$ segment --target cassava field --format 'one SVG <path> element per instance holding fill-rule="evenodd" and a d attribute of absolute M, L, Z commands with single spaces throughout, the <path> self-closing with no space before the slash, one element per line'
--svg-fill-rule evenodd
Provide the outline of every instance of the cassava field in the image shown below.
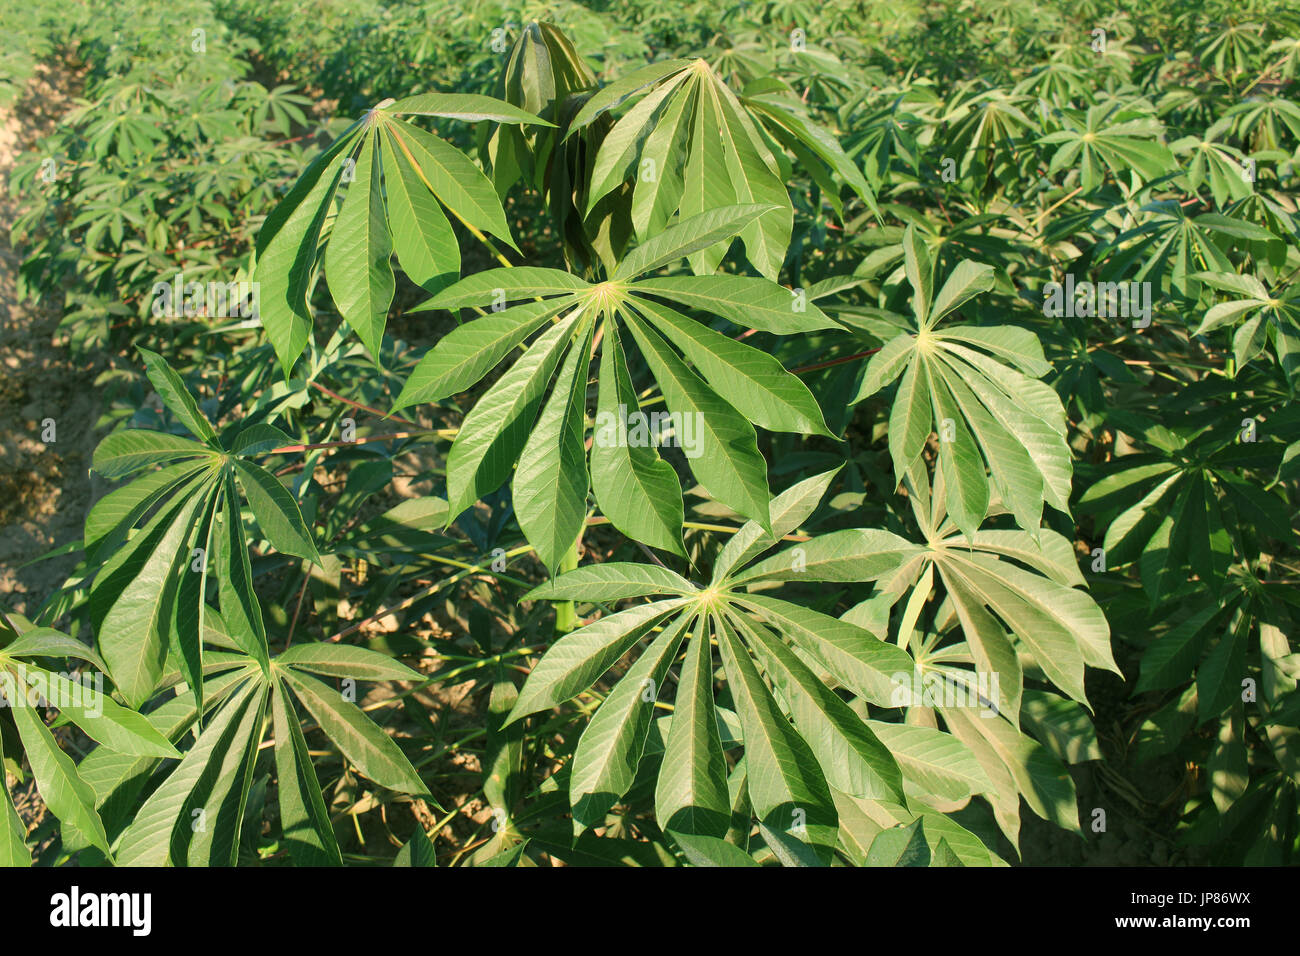
<path fill-rule="evenodd" d="M 1300 488 L 1300 8 L 1288 0 L 717 0 L 524 3 L 356 0 L 0 0 L 0 742 L 0 863 L 10 866 L 750 866 L 1285 865 L 1300 862 L 1300 555 L 1296 550 Z"/>

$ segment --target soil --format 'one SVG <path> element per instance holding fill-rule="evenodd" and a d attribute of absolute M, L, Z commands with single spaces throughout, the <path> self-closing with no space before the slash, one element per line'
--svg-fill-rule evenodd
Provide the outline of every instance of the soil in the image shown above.
<path fill-rule="evenodd" d="M 98 369 L 72 360 L 66 348 L 56 341 L 60 312 L 57 303 L 18 302 L 16 283 L 20 258 L 11 245 L 10 233 L 20 198 L 10 195 L 9 183 L 15 164 L 37 147 L 42 136 L 51 131 L 80 84 L 77 75 L 42 66 L 23 95 L 11 108 L 0 109 L 0 369 L 0 543 L 0 600 L 7 609 L 29 616 L 58 586 L 76 563 L 75 554 L 29 564 L 54 548 L 80 539 L 84 520 L 98 490 L 89 473 L 99 414 L 99 395 L 94 383 Z"/>

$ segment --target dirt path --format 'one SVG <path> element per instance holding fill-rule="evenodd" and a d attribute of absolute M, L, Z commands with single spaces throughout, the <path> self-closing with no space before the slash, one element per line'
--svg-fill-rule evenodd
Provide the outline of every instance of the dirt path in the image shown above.
<path fill-rule="evenodd" d="M 67 542 L 79 539 L 84 519 L 94 497 L 89 469 L 99 411 L 98 391 L 94 386 L 95 370 L 86 363 L 73 362 L 65 348 L 54 343 L 60 311 L 51 303 L 38 308 L 17 299 L 16 282 L 20 256 L 11 246 L 10 231 L 21 201 L 9 194 L 9 181 L 15 164 L 30 156 L 66 109 L 75 78 L 43 67 L 13 108 L 0 110 L 0 603 L 22 614 L 31 614 L 75 565 L 75 557 L 62 557 L 24 568 L 24 564 Z M 41 440 L 49 435 L 48 420 L 53 420 L 53 442 Z"/>

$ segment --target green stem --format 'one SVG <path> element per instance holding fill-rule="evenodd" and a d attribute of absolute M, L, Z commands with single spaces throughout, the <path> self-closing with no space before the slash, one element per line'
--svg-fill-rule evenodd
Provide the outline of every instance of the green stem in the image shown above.
<path fill-rule="evenodd" d="M 566 634 L 578 628 L 579 620 L 573 601 L 562 601 L 556 603 L 556 634 Z M 578 551 L 581 538 L 581 533 L 561 561 L 558 571 L 559 575 L 578 568 L 579 555 Z"/>

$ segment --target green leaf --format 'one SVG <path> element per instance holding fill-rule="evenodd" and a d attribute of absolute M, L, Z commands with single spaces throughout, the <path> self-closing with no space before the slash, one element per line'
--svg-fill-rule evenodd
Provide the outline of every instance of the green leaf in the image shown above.
<path fill-rule="evenodd" d="M 794 531 L 813 514 L 841 467 L 836 468 L 798 482 L 772 500 L 770 506 L 772 533 L 768 535 L 757 522 L 748 522 L 729 538 L 714 563 L 712 581 L 719 584 L 729 579 L 733 568 L 742 567 L 759 554 L 775 545 L 788 534 Z"/>
<path fill-rule="evenodd" d="M 957 264 L 946 280 L 935 299 L 928 318 L 928 324 L 933 325 L 950 312 L 954 311 L 975 296 L 993 289 L 996 279 L 996 273 L 992 266 L 968 260 L 963 260 Z"/>
<path fill-rule="evenodd" d="M 697 591 L 696 587 L 677 573 L 667 568 L 654 565 L 625 562 L 608 562 L 603 564 L 584 566 L 564 573 L 530 591 L 520 600 L 574 600 L 595 603 L 607 603 L 631 598 L 663 593 L 687 595 Z"/>
<path fill-rule="evenodd" d="M 856 404 L 866 399 L 895 380 L 914 357 L 915 336 L 904 334 L 890 339 L 869 361 L 858 391 L 850 401 L 850 405 Z"/>
<path fill-rule="evenodd" d="M 402 793 L 423 794 L 428 791 L 416 771 L 394 741 L 374 724 L 358 706 L 345 700 L 340 692 L 319 681 L 285 668 L 276 668 L 283 679 L 330 740 L 337 745 L 344 755 L 366 777 L 382 786 Z"/>
<path fill-rule="evenodd" d="M 122 707 L 106 694 L 81 681 L 73 681 L 63 676 L 27 664 L 22 666 L 25 674 L 38 676 L 45 689 L 41 695 L 53 702 L 61 714 L 85 732 L 88 736 L 107 747 L 120 753 L 148 756 L 180 758 L 179 754 L 169 741 L 142 715 Z"/>
<path fill-rule="evenodd" d="M 31 854 L 26 845 L 26 831 L 15 809 L 6 789 L 0 789 L 0 867 L 11 868 L 32 866 Z"/>
<path fill-rule="evenodd" d="M 760 595 L 736 595 L 734 603 L 754 609 L 771 626 L 789 637 L 823 664 L 838 681 L 872 703 L 891 707 L 896 677 L 901 674 L 910 676 L 914 666 L 911 657 L 897 646 L 880 639 L 860 627 L 801 606 Z"/>
<path fill-rule="evenodd" d="M 321 233 L 343 172 L 344 148 L 350 153 L 355 145 L 355 136 L 346 134 L 333 144 L 327 154 L 311 164 L 286 197 L 268 218 L 259 236 L 254 281 L 259 283 L 261 319 L 287 379 L 296 360 L 307 345 L 312 325 L 308 296 L 313 285 Z"/>
<path fill-rule="evenodd" d="M 730 821 L 730 807 L 725 760 L 715 712 L 712 683 L 713 668 L 711 646 L 706 622 L 702 618 L 688 645 L 674 703 L 674 709 L 655 792 L 655 814 L 660 826 L 677 833 L 709 839 L 725 835 Z"/>
<path fill-rule="evenodd" d="M 281 683 L 277 682 L 272 693 L 273 730 L 275 738 L 275 755 L 281 824 L 284 841 L 295 864 L 302 866 L 342 865 L 341 856 L 308 749 L 295 712 Z"/>
<path fill-rule="evenodd" d="M 589 98 L 570 124 L 566 137 L 571 135 L 588 125 L 603 113 L 616 107 L 629 97 L 667 77 L 692 65 L 692 60 L 678 59 L 652 63 L 633 71 L 604 87 Z"/>
<path fill-rule="evenodd" d="M 108 670 L 97 653 L 79 640 L 47 627 L 34 627 L 22 632 L 14 641 L 0 649 L 0 658 L 37 657 L 73 658 L 89 662 L 102 670 Z"/>
<path fill-rule="evenodd" d="M 668 308 L 642 300 L 637 303 L 637 310 L 650 321 L 685 354 L 714 390 L 754 423 L 768 430 L 835 437 L 827 427 L 821 410 L 808 388 L 770 355 L 720 334 Z"/>
<path fill-rule="evenodd" d="M 503 124 L 525 124 L 538 125 L 555 128 L 553 124 L 535 115 L 496 98 L 478 94 L 458 92 L 454 93 L 428 93 L 412 95 L 380 108 L 385 112 L 397 115 L 429 115 L 457 119 L 469 122 L 490 121 Z"/>
<path fill-rule="evenodd" d="M 690 618 L 683 615 L 663 630 L 621 679 L 599 707 L 580 737 L 571 766 L 569 789 L 575 832 L 604 823 L 606 813 L 632 786 L 644 748 L 647 734 L 655 713 L 655 704 Z"/>
<path fill-rule="evenodd" d="M 652 443 L 643 444 L 626 440 L 620 425 L 640 411 L 628 370 L 616 322 L 606 322 L 600 369 L 597 418 L 591 447 L 590 470 L 593 490 L 602 512 L 623 533 L 640 542 L 685 556 L 682 540 L 683 507 L 681 486 L 673 466 L 661 458 Z"/>
<path fill-rule="evenodd" d="M 782 551 L 731 577 L 731 584 L 735 587 L 769 581 L 847 582 L 873 580 L 901 567 L 909 560 L 923 553 L 923 548 L 890 532 L 877 529 L 847 529 L 818 536 Z"/>
<path fill-rule="evenodd" d="M 193 822 L 197 819 L 203 825 L 187 827 L 191 831 L 187 836 L 184 829 L 174 833 L 173 857 L 178 863 L 182 858 L 188 866 L 235 866 L 237 859 L 246 803 L 253 780 L 253 771 L 262 738 L 268 689 L 262 685 L 254 694 L 255 702 L 243 711 L 238 723 L 234 725 L 225 746 L 204 769 L 203 774 L 191 793 L 179 818 Z"/>
<path fill-rule="evenodd" d="M 129 530 L 153 505 L 204 467 L 203 462 L 191 460 L 168 466 L 140 476 L 131 482 L 108 493 L 93 505 L 86 517 L 83 539 L 84 547 L 89 559 L 94 560 L 102 549 L 106 554 L 125 541 Z"/>
<path fill-rule="evenodd" d="M 232 454 L 248 457 L 268 452 L 274 449 L 294 444 L 294 440 L 279 428 L 266 423 L 256 423 L 241 430 L 229 448 Z"/>
<path fill-rule="evenodd" d="M 409 159 L 438 200 L 469 226 L 492 234 L 517 250 L 495 189 L 482 171 L 461 152 L 431 133 L 404 122 L 394 121 L 385 125 L 398 150 Z"/>
<path fill-rule="evenodd" d="M 865 859 L 865 865 L 873 867 L 928 867 L 931 862 L 931 853 L 925 838 L 922 819 L 918 819 L 907 827 L 899 826 L 883 830 L 873 841 Z"/>
<path fill-rule="evenodd" d="M 527 266 L 487 270 L 468 276 L 439 293 L 422 306 L 412 311 L 424 311 L 434 309 L 450 310 L 460 308 L 502 304 L 506 301 L 542 296 L 580 293 L 591 289 L 591 285 L 580 278 L 562 270 Z"/>
<path fill-rule="evenodd" d="M 583 529 L 586 513 L 588 477 L 584 440 L 585 422 L 585 402 L 592 333 L 575 335 L 549 398 L 530 436 L 522 449 L 512 482 L 512 499 L 521 530 L 545 566 L 554 574 Z"/>
<path fill-rule="evenodd" d="M 975 534 L 987 513 L 989 504 L 989 486 L 983 458 L 971 432 L 967 420 L 954 403 L 950 385 L 941 368 L 929 376 L 935 421 L 939 424 L 939 468 L 948 494 L 946 500 L 949 514 L 960 530 L 969 538 Z M 1034 515 L 1032 524 L 1036 528 L 1038 515 Z"/>
<path fill-rule="evenodd" d="M 845 702 L 820 680 L 788 646 L 761 628 L 740 619 L 738 625 L 763 664 L 763 669 L 792 716 L 795 725 L 815 756 L 830 786 L 855 796 L 905 803 L 901 771 L 890 752 Z"/>
<path fill-rule="evenodd" d="M 724 275 L 703 275 L 640 279 L 630 286 L 637 307 L 642 296 L 649 294 L 726 319 L 739 327 L 783 335 L 791 335 L 841 327 L 810 302 L 800 299 L 798 293 L 765 278 Z"/>
<path fill-rule="evenodd" d="M 891 409 L 888 428 L 888 444 L 896 478 L 900 482 L 915 459 L 919 457 L 931 433 L 932 413 L 929 380 L 926 363 L 914 357 L 904 373 Z"/>
<path fill-rule="evenodd" d="M 381 170 L 373 135 L 366 138 L 357 157 L 353 180 L 345 189 L 342 207 L 335 221 L 325 256 L 325 269 L 331 295 L 340 313 L 361 339 L 373 357 L 378 357 L 388 309 L 395 291 L 395 282 L 391 266 L 392 245 L 384 210 Z"/>
<path fill-rule="evenodd" d="M 1023 734 L 1002 717 L 990 719 L 973 716 L 969 710 L 942 707 L 941 712 L 946 723 L 955 730 L 960 726 L 966 730 L 965 739 L 969 740 L 975 732 L 980 734 L 1011 773 L 1018 790 L 1033 811 L 1041 817 L 1067 830 L 1080 833 L 1077 796 L 1073 781 L 1065 767 L 1043 746 Z"/>
<path fill-rule="evenodd" d="M 235 741 L 236 729 L 261 687 L 256 682 L 246 681 L 212 719 L 178 765 L 146 800 L 120 838 L 116 862 L 121 866 L 164 866 L 183 858 L 196 819 L 187 810 L 195 808 L 202 791 L 192 800 L 191 794 L 209 784 L 215 768 Z"/>
<path fill-rule="evenodd" d="M 249 461 L 238 459 L 232 462 L 253 513 L 263 534 L 276 550 L 320 564 L 321 559 L 296 501 L 280 481 L 262 467 Z"/>
<path fill-rule="evenodd" d="M 1025 694 L 1020 716 L 1022 725 L 1065 764 L 1103 759 L 1095 728 L 1085 709 L 1078 703 L 1044 691 L 1028 690 Z"/>
<path fill-rule="evenodd" d="M 913 305 L 918 324 L 924 324 L 932 313 L 933 265 L 929 252 L 924 240 L 913 225 L 908 224 L 903 236 L 904 268 L 906 276 L 914 291 Z"/>
<path fill-rule="evenodd" d="M 398 852 L 393 861 L 393 867 L 436 867 L 436 852 L 422 826 L 418 826 L 406 844 Z"/>
<path fill-rule="evenodd" d="M 736 236 L 748 225 L 764 214 L 779 207 L 764 203 L 752 203 L 712 209 L 684 219 L 642 243 L 624 257 L 612 277 L 615 281 L 634 278 L 675 262 L 726 239 Z"/>
<path fill-rule="evenodd" d="M 602 138 L 591 169 L 585 212 L 589 215 L 595 206 L 613 190 L 617 188 L 637 169 L 637 181 L 641 180 L 637 158 L 638 149 L 646 138 L 648 127 L 664 102 L 687 78 L 682 73 L 642 99 L 609 129 Z M 672 102 L 681 102 L 683 97 L 675 97 Z"/>
<path fill-rule="evenodd" d="M 934 728 L 873 720 L 866 720 L 866 724 L 885 745 L 896 759 L 905 778 L 923 793 L 941 801 L 958 802 L 978 793 L 993 791 L 993 784 L 972 751 L 958 738 Z"/>
<path fill-rule="evenodd" d="M 92 468 L 108 480 L 117 480 L 150 465 L 199 456 L 212 459 L 216 453 L 210 448 L 191 440 L 159 432 L 127 429 L 111 433 L 96 447 L 92 460 Z"/>
<path fill-rule="evenodd" d="M 629 316 L 628 324 L 663 393 L 669 410 L 678 416 L 692 416 L 700 444 L 699 453 L 691 462 L 693 472 L 703 485 L 718 501 L 742 515 L 756 520 L 766 528 L 769 524 L 766 463 L 758 450 L 753 426 L 691 372 L 656 332 Z"/>
<path fill-rule="evenodd" d="M 1053 366 L 1045 360 L 1041 344 L 1037 336 L 1031 331 L 1014 326 L 977 327 L 973 326 L 959 326 L 944 329 L 935 340 L 941 348 L 949 348 L 948 341 L 952 340 L 975 345 L 986 351 L 1009 361 L 1027 376 L 1040 377 L 1051 371 Z M 971 353 L 954 350 L 958 354 L 968 355 Z"/>
<path fill-rule="evenodd" d="M 104 614 L 98 632 L 100 652 L 116 685 L 131 706 L 138 709 L 152 695 L 158 684 L 170 642 L 168 633 L 172 607 L 182 574 L 189 573 L 190 554 L 184 548 L 202 498 L 193 496 L 166 515 L 166 523 L 146 538 L 144 532 L 139 533 L 142 547 L 131 554 L 130 561 L 123 569 L 131 578 L 119 591 L 114 585 L 101 585 L 102 571 L 95 587 L 116 592 L 117 596 Z M 115 574 L 104 580 L 122 580 Z"/>
<path fill-rule="evenodd" d="M 436 293 L 459 278 L 461 256 L 455 233 L 438 203 L 409 162 L 399 155 L 390 135 L 386 130 L 381 138 L 386 200 L 387 225 L 398 260 L 410 279 L 430 293 Z"/>
<path fill-rule="evenodd" d="M 233 473 L 227 472 L 224 483 L 220 534 L 215 537 L 216 567 L 222 570 L 217 575 L 220 607 L 229 632 L 239 647 L 265 667 L 269 660 L 269 651 L 259 602 L 254 589 L 252 571 L 245 540 L 240 504 Z"/>
<path fill-rule="evenodd" d="M 665 831 L 679 847 L 690 864 L 699 867 L 758 867 L 759 865 L 749 854 L 735 845 L 724 840 L 710 835 L 671 830 Z"/>
<path fill-rule="evenodd" d="M 794 729 L 780 711 L 742 644 L 723 621 L 715 626 L 729 684 L 743 728 L 750 800 L 759 819 L 775 830 L 783 831 L 810 847 L 824 862 L 830 859 L 837 839 L 838 819 L 828 786 L 806 742 Z"/>
<path fill-rule="evenodd" d="M 112 856 L 104 826 L 95 808 L 94 792 L 80 777 L 73 762 L 59 747 L 53 736 L 32 706 L 18 706 L 10 709 L 42 800 L 51 813 L 66 826 L 73 828 L 107 856 Z"/>
<path fill-rule="evenodd" d="M 469 389 L 478 382 L 526 338 L 565 307 L 565 303 L 543 301 L 527 303 L 465 323 L 444 336 L 424 355 L 408 377 L 392 409 L 395 413 L 412 405 L 439 401 Z"/>
<path fill-rule="evenodd" d="M 529 434 L 544 391 L 571 336 L 577 316 L 571 316 L 546 331 L 528 350 L 480 399 L 463 421 L 447 458 L 448 518 L 458 517 L 474 502 L 500 487 L 505 481 Z"/>
<path fill-rule="evenodd" d="M 142 347 L 136 346 L 145 362 L 148 377 L 166 406 L 186 428 L 197 438 L 213 447 L 217 447 L 216 433 L 206 418 L 200 411 L 197 404 L 180 377 L 165 361 L 161 356 Z"/>
<path fill-rule="evenodd" d="M 424 676 L 386 655 L 369 649 L 352 645 L 320 642 L 311 644 L 297 644 L 274 658 L 277 664 L 328 676 L 366 681 L 422 681 Z"/>
<path fill-rule="evenodd" d="M 670 612 L 686 603 L 685 599 L 672 599 L 636 606 L 604 617 L 562 637 L 551 646 L 529 675 L 508 720 L 507 725 L 538 711 L 549 709 L 587 689 Z"/>

